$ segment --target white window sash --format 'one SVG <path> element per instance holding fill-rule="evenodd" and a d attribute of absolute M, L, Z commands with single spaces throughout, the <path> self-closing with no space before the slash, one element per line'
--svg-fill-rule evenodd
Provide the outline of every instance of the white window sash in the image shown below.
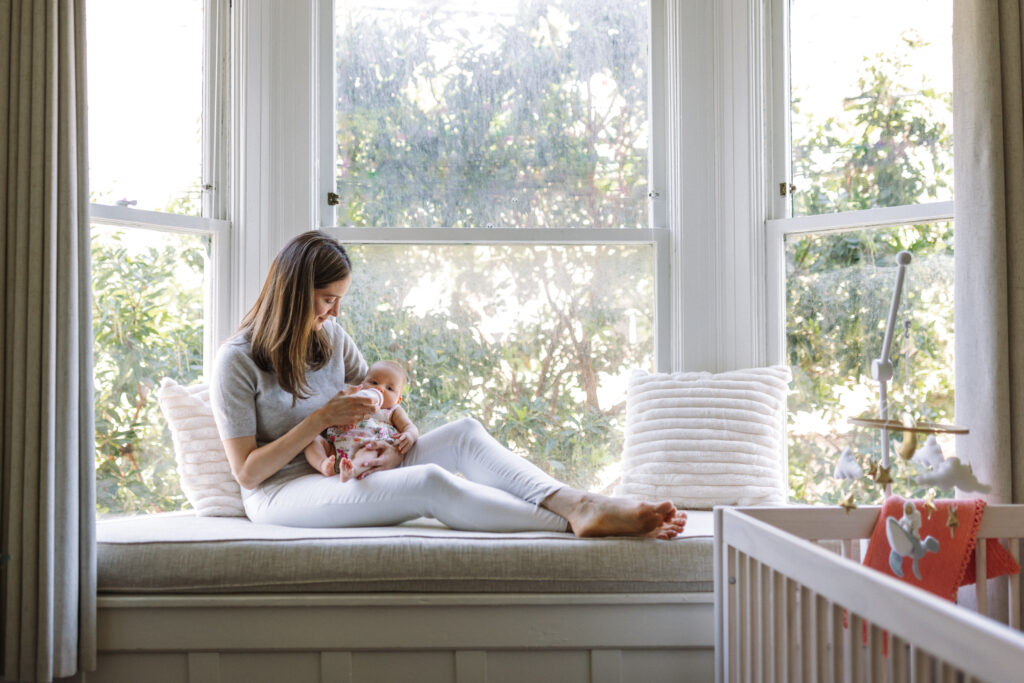
<path fill-rule="evenodd" d="M 764 286 L 768 363 L 782 363 L 785 359 L 785 295 L 786 281 L 784 241 L 787 236 L 806 234 L 818 234 L 953 220 L 954 201 L 936 202 L 807 216 L 792 216 L 791 193 L 780 193 L 780 185 L 792 183 L 791 156 L 791 127 L 789 55 L 789 0 L 764 0 L 765 4 L 766 66 L 763 77 L 766 106 L 764 145 L 767 159 L 763 190 L 768 198 L 764 225 L 765 249 Z"/>
<path fill-rule="evenodd" d="M 772 362 L 781 363 L 785 356 L 785 296 L 786 278 L 784 242 L 786 237 L 795 235 L 824 234 L 857 230 L 929 223 L 953 220 L 954 202 L 946 201 L 827 214 L 794 217 L 766 221 L 766 265 L 768 328 L 768 353 Z"/>
<path fill-rule="evenodd" d="M 210 256 L 205 265 L 203 301 L 203 353 L 204 369 L 208 371 L 212 366 L 213 357 L 221 341 L 231 334 L 235 326 L 226 314 L 230 301 L 226 278 L 230 265 L 231 223 L 225 220 L 215 219 L 92 203 L 89 210 L 91 223 L 206 237 L 210 238 Z"/>
<path fill-rule="evenodd" d="M 764 170 L 762 77 L 762 4 L 743 0 L 695 3 L 651 0 L 650 122 L 652 133 L 649 162 L 650 228 L 669 230 L 668 244 L 659 251 L 657 281 L 666 298 L 659 300 L 659 336 L 667 326 L 668 362 L 660 349 L 659 370 L 722 370 L 764 362 Z M 231 291 L 238 316 L 254 301 L 275 252 L 292 236 L 314 227 L 327 228 L 335 223 L 333 210 L 326 204 L 326 193 L 333 190 L 333 2 L 329 0 L 294 0 L 286 6 L 266 0 L 232 4 L 235 102 L 234 267 Z"/>
<path fill-rule="evenodd" d="M 648 244 L 654 246 L 655 312 L 655 369 L 668 372 L 673 366 L 673 331 L 671 246 L 671 233 L 666 227 L 668 219 L 665 186 L 666 150 L 654 140 L 664 139 L 666 119 L 668 115 L 665 93 L 666 73 L 666 0 L 650 1 L 649 99 L 649 127 L 650 139 L 648 165 L 650 224 L 657 227 L 648 229 L 618 228 L 400 228 L 379 227 L 367 228 L 336 228 L 336 207 L 326 204 L 327 193 L 336 191 L 335 165 L 336 141 L 334 102 L 334 0 L 316 0 L 313 9 L 316 21 L 318 66 L 314 86 L 317 104 L 314 108 L 318 135 L 317 156 L 313 163 L 318 179 L 317 215 L 319 227 L 346 244 L 526 244 L 543 245 Z"/>

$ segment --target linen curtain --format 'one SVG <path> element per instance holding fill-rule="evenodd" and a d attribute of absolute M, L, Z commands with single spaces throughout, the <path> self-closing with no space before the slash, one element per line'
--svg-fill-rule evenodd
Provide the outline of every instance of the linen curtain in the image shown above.
<path fill-rule="evenodd" d="M 95 527 L 90 268 L 86 142 L 84 0 L 7 0 L 0 4 L 0 183 L 0 209 L 6 225 L 0 245 L 0 356 L 0 550 L 4 555 L 0 585 L 3 678 L 8 681 L 47 681 L 95 668 Z"/>
<path fill-rule="evenodd" d="M 956 422 L 970 428 L 970 434 L 958 437 L 957 456 L 971 464 L 979 480 L 993 486 L 986 498 L 995 503 L 1024 503 L 1024 81 L 1022 77 L 1022 44 L 1024 37 L 1021 0 L 956 0 L 954 7 L 954 89 Z"/>
<path fill-rule="evenodd" d="M 1024 503 L 1024 79 L 1022 75 L 1022 45 L 1024 38 L 1021 0 L 955 0 L 954 5 L 954 74 L 955 292 L 956 422 L 969 428 L 971 434 L 957 437 L 957 456 L 970 464 L 979 480 L 993 487 L 984 498 L 995 503 Z M 988 581 L 989 614 L 1004 620 L 1009 609 L 1004 581 Z M 977 606 L 974 587 L 960 589 L 960 602 Z"/>

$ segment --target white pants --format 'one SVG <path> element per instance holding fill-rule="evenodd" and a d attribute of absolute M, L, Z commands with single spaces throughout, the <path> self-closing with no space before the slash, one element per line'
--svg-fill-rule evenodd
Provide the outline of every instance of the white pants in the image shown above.
<path fill-rule="evenodd" d="M 244 500 L 247 516 L 254 522 L 300 527 L 348 527 L 393 525 L 420 517 L 435 518 L 453 529 L 485 531 L 567 531 L 568 525 L 564 518 L 538 505 L 563 485 L 528 461 L 504 448 L 474 419 L 462 419 L 434 430 L 422 436 L 408 453 L 400 467 L 373 473 L 362 479 L 343 482 L 337 477 L 326 477 L 319 473 L 301 476 L 278 486 L 259 488 Z"/>

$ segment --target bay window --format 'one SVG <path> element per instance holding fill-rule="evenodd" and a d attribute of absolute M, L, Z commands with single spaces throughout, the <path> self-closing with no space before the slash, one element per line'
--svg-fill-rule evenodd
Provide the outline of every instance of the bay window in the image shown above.
<path fill-rule="evenodd" d="M 614 486 L 629 370 L 725 370 L 786 360 L 814 371 L 797 377 L 800 388 L 826 382 L 821 340 L 787 325 L 786 291 L 810 278 L 803 290 L 828 292 L 840 261 L 815 255 L 843 252 L 856 264 L 868 263 L 886 242 L 941 244 L 951 216 L 947 180 L 921 179 L 914 199 L 864 205 L 862 191 L 845 195 L 846 171 L 866 159 L 842 156 L 858 123 L 815 110 L 803 134 L 788 97 L 772 100 L 788 64 L 789 6 L 740 0 L 707 3 L 625 0 L 478 3 L 332 0 L 186 2 L 155 18 L 136 14 L 163 6 L 97 0 L 89 6 L 90 111 L 96 310 L 98 424 L 108 421 L 98 465 L 116 478 L 106 505 L 112 511 L 173 509 L 171 446 L 165 440 L 161 464 L 137 454 L 156 450 L 162 427 L 151 395 L 165 374 L 183 383 L 203 380 L 206 364 L 255 299 L 272 258 L 285 240 L 310 228 L 326 230 L 350 247 L 357 273 L 340 318 L 370 359 L 392 357 L 410 368 L 409 413 L 424 429 L 465 414 L 480 418 L 497 437 L 561 479 L 599 491 Z M 906 153 L 914 168 L 948 166 L 945 142 Z M 794 403 L 794 426 L 827 416 L 838 400 L 830 393 L 825 404 Z M 931 116 L 909 108 L 903 120 L 912 127 Z M 919 105 L 933 106 L 940 84 Z M 139 336 L 125 333 L 130 312 Z M 941 301 L 941 293 L 929 291 L 920 300 Z"/>

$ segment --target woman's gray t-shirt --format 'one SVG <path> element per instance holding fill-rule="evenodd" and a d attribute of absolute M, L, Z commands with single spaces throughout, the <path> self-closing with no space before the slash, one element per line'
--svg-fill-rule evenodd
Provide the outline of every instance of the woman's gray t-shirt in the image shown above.
<path fill-rule="evenodd" d="M 218 350 L 213 369 L 211 384 L 211 402 L 219 433 L 223 440 L 254 435 L 259 446 L 276 440 L 325 403 L 347 384 L 356 384 L 362 381 L 368 370 L 367 364 L 351 337 L 333 320 L 327 320 L 323 327 L 333 343 L 334 354 L 324 367 L 306 373 L 309 398 L 293 400 L 292 395 L 281 388 L 275 373 L 259 370 L 252 356 L 251 339 L 242 332 L 229 339 Z M 301 475 L 314 472 L 300 452 L 290 463 L 263 482 L 260 486 L 277 485 Z"/>

